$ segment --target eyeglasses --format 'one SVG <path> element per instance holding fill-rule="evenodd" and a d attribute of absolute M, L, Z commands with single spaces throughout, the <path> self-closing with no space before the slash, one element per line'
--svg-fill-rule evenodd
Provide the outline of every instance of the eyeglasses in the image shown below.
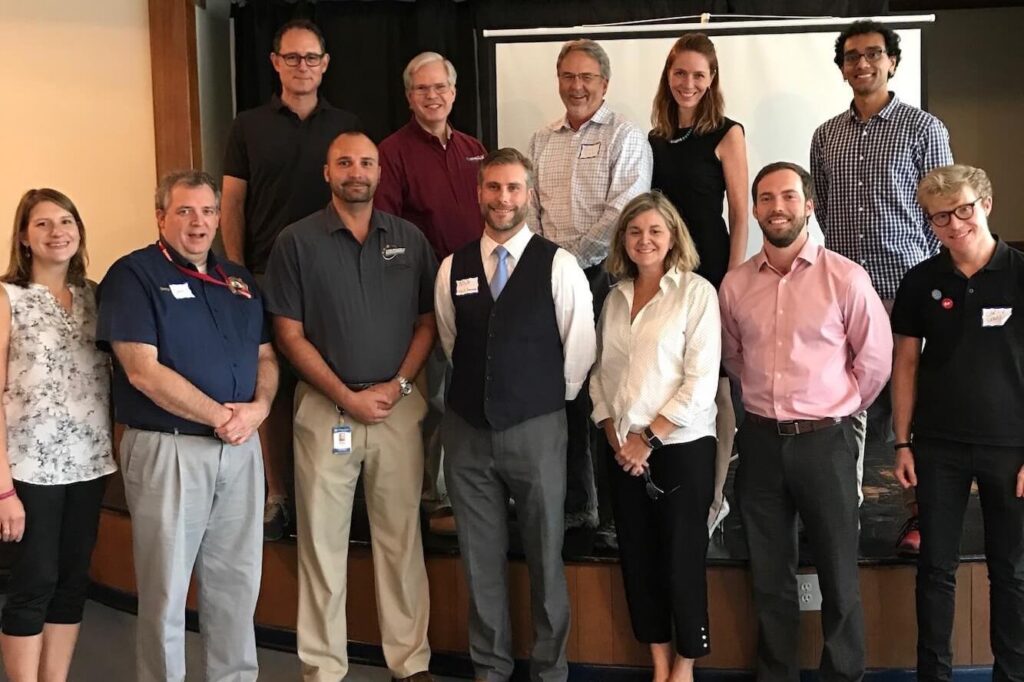
<path fill-rule="evenodd" d="M 986 197 L 980 197 L 969 203 L 960 205 L 949 211 L 941 211 L 926 216 L 927 220 L 935 227 L 947 227 L 951 221 L 951 216 L 955 215 L 959 220 L 968 220 L 974 215 L 975 209 L 975 205 Z"/>
<path fill-rule="evenodd" d="M 278 53 L 278 57 L 282 59 L 287 66 L 292 67 L 297 67 L 303 61 L 310 67 L 314 67 L 319 65 L 323 59 L 325 53 L 308 53 L 304 54 L 294 53 L 290 53 L 282 54 Z"/>
<path fill-rule="evenodd" d="M 644 468 L 643 475 L 646 493 L 651 500 L 654 501 L 658 500 L 661 496 L 671 494 L 681 487 L 678 485 L 667 491 L 667 492 L 656 485 L 653 481 L 649 468 Z"/>
<path fill-rule="evenodd" d="M 843 61 L 845 65 L 852 66 L 858 64 L 862 57 L 866 59 L 869 63 L 875 63 L 879 61 L 883 55 L 887 54 L 886 49 L 876 48 L 869 48 L 864 52 L 850 51 L 843 54 Z"/>
<path fill-rule="evenodd" d="M 418 97 L 426 97 L 432 92 L 439 96 L 449 93 L 453 87 L 447 83 L 437 83 L 439 84 L 427 85 L 418 85 L 411 88 L 411 91 Z"/>
<path fill-rule="evenodd" d="M 571 85 L 578 79 L 585 85 L 591 84 L 604 77 L 600 74 L 590 73 L 579 73 L 563 72 L 558 74 L 558 77 L 561 82 L 567 85 Z"/>

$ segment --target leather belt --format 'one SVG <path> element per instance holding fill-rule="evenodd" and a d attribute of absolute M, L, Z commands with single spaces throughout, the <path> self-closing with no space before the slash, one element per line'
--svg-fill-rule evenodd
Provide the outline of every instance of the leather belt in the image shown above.
<path fill-rule="evenodd" d="M 795 436 L 807 433 L 824 430 L 838 425 L 849 420 L 849 416 L 839 417 L 832 417 L 816 420 L 790 420 L 780 421 L 749 412 L 745 416 L 757 424 L 774 428 L 779 436 Z"/>

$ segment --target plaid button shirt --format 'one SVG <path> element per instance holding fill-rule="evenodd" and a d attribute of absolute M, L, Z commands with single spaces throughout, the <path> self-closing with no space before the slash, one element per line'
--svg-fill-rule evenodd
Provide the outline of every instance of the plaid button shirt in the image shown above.
<path fill-rule="evenodd" d="M 531 139 L 528 153 L 536 168 L 538 205 L 536 217 L 530 224 L 537 226 L 539 233 L 573 254 L 583 268 L 600 263 L 606 256 L 619 213 L 632 198 L 650 189 L 653 164 L 651 149 L 646 136 L 637 125 L 610 110 L 606 104 L 602 104 L 594 116 L 575 132 L 563 117 L 535 132 Z"/>
<path fill-rule="evenodd" d="M 918 182 L 930 169 L 954 163 L 947 130 L 939 118 L 900 101 L 893 93 L 889 104 L 866 121 L 860 121 L 854 106 L 823 124 L 814 132 L 810 152 L 810 164 L 816 190 L 815 213 L 825 236 L 826 247 L 862 265 L 870 275 L 874 287 L 882 299 L 894 299 L 900 280 L 909 269 L 938 251 L 938 243 L 916 198 Z"/>

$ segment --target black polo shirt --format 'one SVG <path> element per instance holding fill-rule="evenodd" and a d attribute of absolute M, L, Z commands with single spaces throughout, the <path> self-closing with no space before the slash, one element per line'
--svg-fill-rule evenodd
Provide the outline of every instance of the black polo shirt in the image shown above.
<path fill-rule="evenodd" d="M 337 376 L 347 384 L 387 381 L 395 376 L 409 348 L 418 315 L 433 312 L 433 295 L 437 261 L 426 237 L 413 224 L 389 214 L 373 211 L 370 231 L 361 245 L 342 221 L 331 203 L 325 208 L 285 228 L 275 244 L 268 264 L 264 289 L 268 312 L 302 322 L 305 335 Z"/>
<path fill-rule="evenodd" d="M 1005 446 L 1024 446 L 1024 255 L 997 238 L 997 247 L 988 265 L 968 279 L 955 269 L 947 249 L 911 269 L 900 283 L 892 314 L 893 333 L 924 339 L 918 374 L 917 397 L 913 419 L 913 435 L 937 437 L 960 442 Z"/>
<path fill-rule="evenodd" d="M 224 174 L 247 181 L 245 207 L 246 227 L 244 255 L 247 267 L 254 273 L 263 274 L 274 240 L 284 227 L 320 209 L 330 198 L 330 192 L 322 174 L 329 143 L 340 133 L 361 128 L 359 120 L 354 114 L 335 108 L 320 96 L 316 107 L 305 120 L 301 119 L 275 95 L 269 103 L 239 114 L 233 123 L 228 139 L 224 162 Z"/>
<path fill-rule="evenodd" d="M 263 302 L 250 273 L 240 266 L 210 254 L 207 266 L 209 275 L 218 278 L 218 265 L 228 277 L 239 277 L 248 285 L 252 298 L 234 294 L 226 287 L 204 282 L 181 272 L 156 245 L 150 245 L 121 258 L 110 267 L 98 290 L 97 347 L 109 352 L 114 341 L 143 343 L 158 347 L 158 361 L 181 375 L 216 402 L 248 402 L 253 400 L 257 374 L 259 345 L 270 341 L 269 328 L 264 319 Z M 196 435 L 213 435 L 213 428 L 171 414 L 157 405 L 130 384 L 122 367 L 115 361 L 112 387 L 115 419 L 133 428 Z M 195 267 L 168 246 L 168 254 L 180 265 L 194 271 Z"/>

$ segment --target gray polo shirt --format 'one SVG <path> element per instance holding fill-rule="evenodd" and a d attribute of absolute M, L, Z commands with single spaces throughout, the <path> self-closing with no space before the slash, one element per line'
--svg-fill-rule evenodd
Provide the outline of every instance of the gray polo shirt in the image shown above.
<path fill-rule="evenodd" d="M 438 261 L 422 232 L 409 222 L 374 209 L 366 242 L 360 245 L 330 203 L 326 208 L 286 227 L 275 241 L 267 267 L 264 293 L 267 312 L 303 322 L 304 334 L 339 378 L 347 384 L 387 381 L 394 377 L 409 348 L 417 315 L 433 312 L 433 290 Z"/>

